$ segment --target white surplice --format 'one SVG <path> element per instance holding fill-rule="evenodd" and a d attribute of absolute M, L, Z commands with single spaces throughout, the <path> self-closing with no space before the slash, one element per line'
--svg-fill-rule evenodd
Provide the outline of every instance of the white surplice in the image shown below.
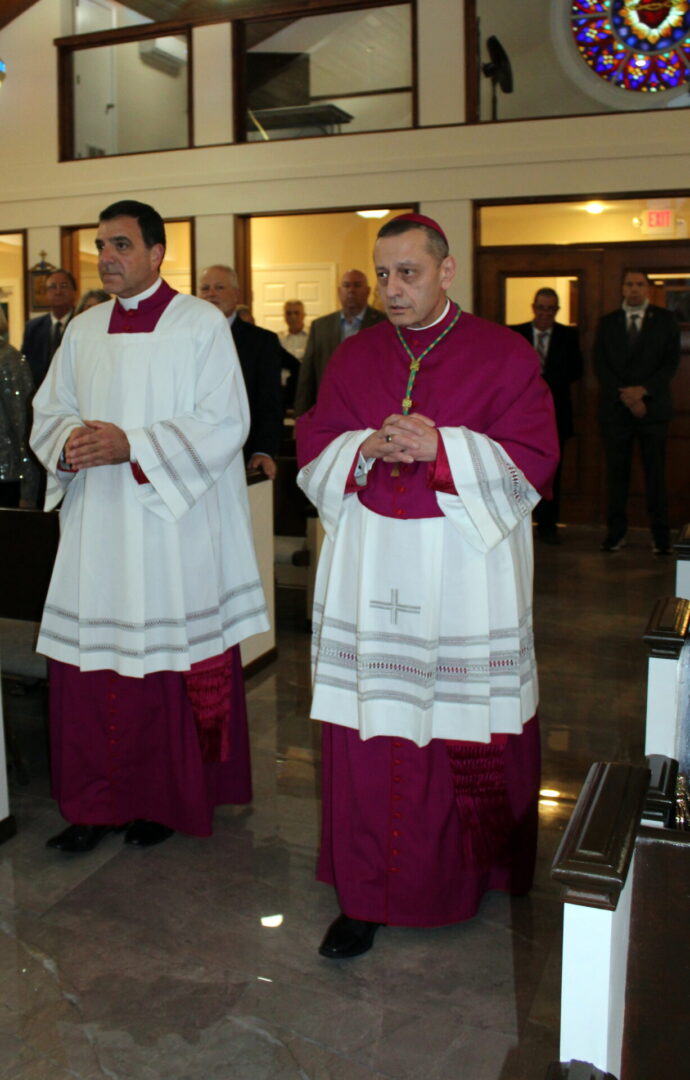
<path fill-rule="evenodd" d="M 301 471 L 297 481 L 318 510 L 326 533 L 317 574 L 313 619 L 313 718 L 358 729 L 363 740 L 378 735 L 404 737 L 423 747 L 434 738 L 489 742 L 492 733 L 519 733 L 537 709 L 538 692 L 531 609 L 533 566 L 531 511 L 540 496 L 496 441 L 465 428 L 440 428 L 458 495 L 436 493 L 442 517 L 399 520 L 370 511 L 352 494 L 345 494 L 345 485 L 358 449 L 371 430 L 343 433 Z"/>
<path fill-rule="evenodd" d="M 88 671 L 107 669 L 133 678 L 161 670 L 186 671 L 195 662 L 216 656 L 243 639 L 269 627 L 254 551 L 242 449 L 250 425 L 246 393 L 228 322 L 212 304 L 178 293 L 164 310 L 153 333 L 107 333 L 114 302 L 95 306 L 72 321 L 34 402 L 33 449 L 48 471 L 46 510 L 56 507 L 62 497 L 60 546 L 48 594 L 37 648 L 40 653 Z M 138 484 L 129 463 L 87 469 L 73 475 L 57 468 L 68 433 L 85 420 L 108 420 L 125 430 L 135 459 L 150 483 Z"/>

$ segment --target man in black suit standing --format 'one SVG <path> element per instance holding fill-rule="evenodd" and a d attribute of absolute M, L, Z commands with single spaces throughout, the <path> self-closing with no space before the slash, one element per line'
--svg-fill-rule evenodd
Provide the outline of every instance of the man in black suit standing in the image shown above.
<path fill-rule="evenodd" d="M 293 358 L 284 353 L 276 334 L 237 318 L 236 310 L 240 297 L 239 281 L 233 268 L 223 265 L 213 265 L 202 273 L 199 295 L 219 308 L 228 320 L 238 355 L 248 397 L 250 416 L 250 430 L 243 451 L 247 468 L 260 468 L 270 480 L 275 478 L 277 471 L 275 459 L 281 443 L 283 424 L 283 404 L 281 384 L 281 369 Z"/>
<path fill-rule="evenodd" d="M 553 497 L 549 500 L 543 498 L 534 511 L 538 537 L 546 543 L 556 545 L 560 543 L 557 527 L 560 510 L 560 489 L 562 460 L 565 442 L 573 435 L 572 405 L 569 386 L 581 377 L 583 368 L 577 328 L 564 325 L 555 320 L 560 307 L 558 295 L 552 288 L 543 287 L 536 292 L 532 306 L 534 316 L 533 321 L 510 327 L 523 336 L 536 350 L 540 358 L 542 374 L 551 391 L 554 403 L 561 458 L 553 482 Z"/>
<path fill-rule="evenodd" d="M 604 316 L 599 323 L 594 350 L 595 369 L 601 384 L 600 413 L 607 469 L 608 491 L 607 534 L 601 546 L 602 551 L 615 552 L 623 545 L 627 527 L 626 511 L 634 441 L 639 443 L 645 479 L 647 509 L 652 533 L 654 554 L 671 555 L 665 480 L 665 452 L 668 422 L 672 412 L 670 384 L 680 359 L 680 331 L 674 313 L 649 302 L 649 279 L 642 270 L 627 270 L 622 285 L 623 304 L 620 308 Z"/>
<path fill-rule="evenodd" d="M 340 310 L 318 318 L 312 322 L 303 359 L 300 368 L 294 404 L 295 415 L 300 416 L 315 404 L 320 383 L 329 360 L 341 342 L 346 338 L 385 319 L 385 315 L 367 304 L 370 289 L 366 275 L 361 271 L 354 269 L 343 274 L 338 290 L 338 295 L 341 305 Z"/>
<path fill-rule="evenodd" d="M 61 267 L 51 272 L 46 279 L 45 289 L 50 309 L 49 313 L 30 320 L 26 325 L 21 351 L 26 358 L 32 373 L 35 391 L 40 386 L 46 374 L 53 356 L 59 345 L 66 326 L 72 317 L 77 294 L 76 282 L 72 274 Z"/>

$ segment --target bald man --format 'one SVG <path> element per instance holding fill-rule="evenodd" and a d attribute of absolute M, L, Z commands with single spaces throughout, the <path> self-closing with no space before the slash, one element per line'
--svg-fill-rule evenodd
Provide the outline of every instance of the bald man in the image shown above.
<path fill-rule="evenodd" d="M 279 449 L 282 434 L 283 410 L 281 379 L 284 352 L 275 334 L 245 321 L 238 316 L 237 309 L 240 297 L 239 281 L 234 268 L 223 265 L 212 265 L 202 273 L 199 296 L 217 307 L 226 317 L 235 343 L 248 396 L 251 423 L 248 437 L 243 449 L 246 467 L 260 469 L 271 479 L 275 478 L 277 470 L 275 459 Z"/>
<path fill-rule="evenodd" d="M 310 409 L 316 401 L 319 385 L 329 360 L 340 343 L 349 337 L 384 320 L 385 316 L 367 303 L 370 291 L 366 274 L 353 268 L 343 275 L 338 290 L 341 309 L 313 321 L 300 371 L 295 398 L 295 415 L 299 416 Z"/>

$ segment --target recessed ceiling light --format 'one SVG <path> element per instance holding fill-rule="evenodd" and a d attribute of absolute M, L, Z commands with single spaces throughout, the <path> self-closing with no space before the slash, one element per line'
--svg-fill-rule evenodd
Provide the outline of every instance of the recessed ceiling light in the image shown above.
<path fill-rule="evenodd" d="M 362 210 L 355 212 L 360 216 L 364 218 L 371 218 L 375 219 L 382 218 L 391 212 L 387 209 L 371 209 L 369 210 Z"/>
<path fill-rule="evenodd" d="M 603 213 L 606 208 L 602 202 L 596 201 L 591 201 L 585 205 L 584 209 L 589 213 L 595 215 Z"/>

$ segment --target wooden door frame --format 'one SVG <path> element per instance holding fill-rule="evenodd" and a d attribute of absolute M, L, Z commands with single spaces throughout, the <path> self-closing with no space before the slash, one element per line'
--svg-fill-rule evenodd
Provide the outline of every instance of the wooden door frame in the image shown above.
<path fill-rule="evenodd" d="M 651 274 L 676 269 L 690 269 L 687 241 L 666 241 L 625 241 L 602 244 L 496 246 L 477 249 L 475 260 L 475 312 L 492 321 L 505 322 L 505 280 L 509 277 L 565 276 L 576 275 L 586 284 L 580 299 L 580 331 L 585 368 L 583 378 L 573 389 L 576 435 L 564 452 L 563 499 L 564 520 L 580 523 L 604 522 L 605 481 L 599 435 L 598 404 L 598 381 L 592 368 L 592 351 L 599 317 L 621 304 L 621 280 L 626 269 L 641 269 Z M 690 446 L 690 410 L 677 405 L 669 433 L 669 461 L 673 464 L 683 460 Z M 643 491 L 638 463 L 634 466 L 630 505 L 632 524 L 646 524 Z M 669 505 L 672 523 L 679 524 L 679 516 L 687 515 L 687 506 L 683 507 L 683 496 L 671 474 Z M 531 316 L 525 311 L 525 322 Z"/>

